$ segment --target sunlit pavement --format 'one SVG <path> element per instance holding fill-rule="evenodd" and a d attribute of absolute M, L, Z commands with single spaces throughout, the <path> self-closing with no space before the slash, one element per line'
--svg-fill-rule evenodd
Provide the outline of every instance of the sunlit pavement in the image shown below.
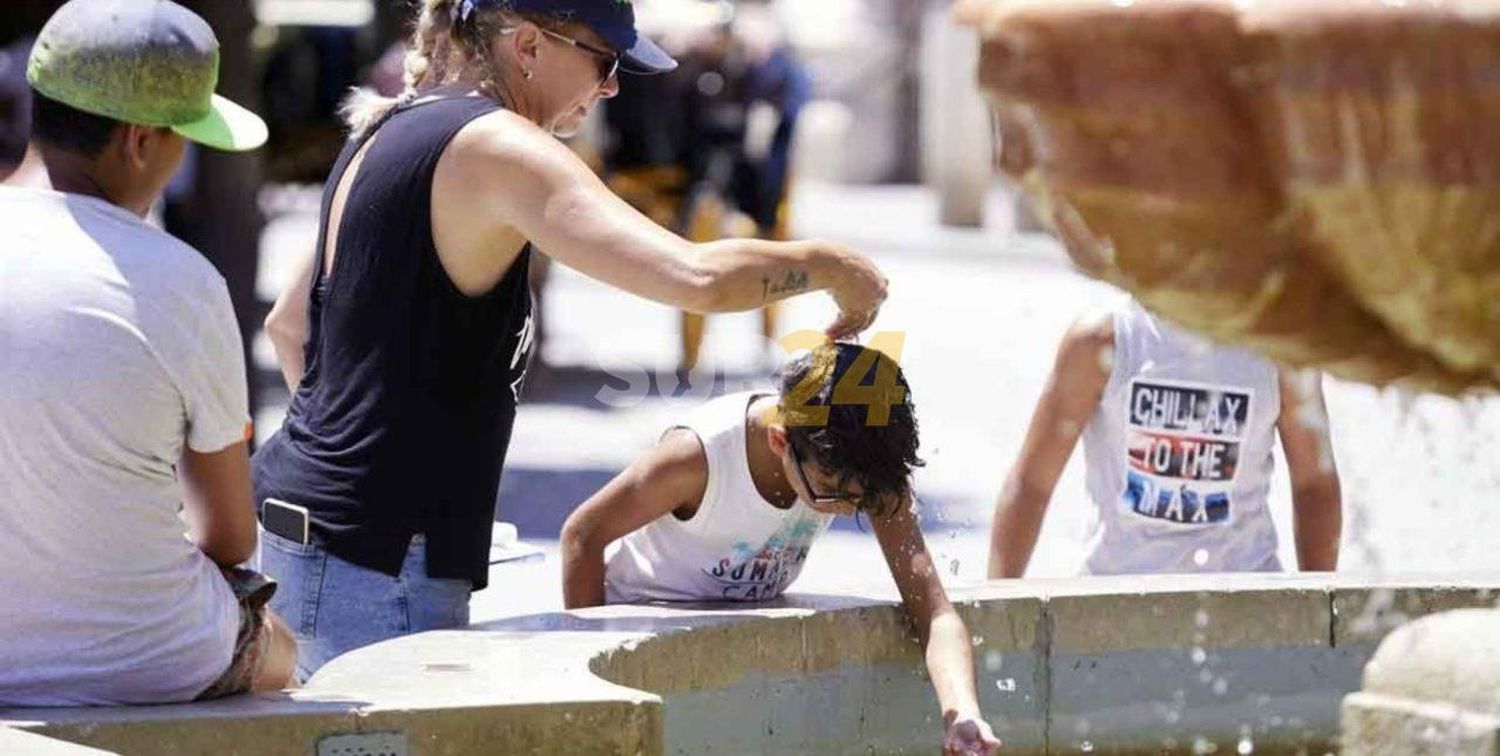
<path fill-rule="evenodd" d="M 919 187 L 802 186 L 795 200 L 798 235 L 839 239 L 871 254 L 891 279 L 890 299 L 867 338 L 886 331 L 904 334 L 902 361 L 918 407 L 926 466 L 916 475 L 928 544 L 947 584 L 958 585 L 983 579 L 992 501 L 1015 454 L 1063 330 L 1081 310 L 1109 304 L 1119 294 L 1072 271 L 1059 247 L 1040 235 L 1013 233 L 1007 196 L 996 190 L 986 230 L 949 230 L 936 225 L 935 199 Z M 713 317 L 699 377 L 678 381 L 676 312 L 616 291 L 554 265 L 544 300 L 546 366 L 533 370 L 517 422 L 499 501 L 499 519 L 517 524 L 524 541 L 544 548 L 543 557 L 494 567 L 491 588 L 475 596 L 474 621 L 561 607 L 556 535 L 568 513 L 657 437 L 673 417 L 718 392 L 770 385 L 770 370 L 786 353 L 760 337 L 757 314 Z M 1500 403 L 1409 397 L 1331 381 L 1327 384 L 1335 453 L 1343 478 L 1346 509 L 1342 571 L 1448 573 L 1500 569 Z M 818 542 L 794 591 L 895 597 L 874 537 L 849 520 Z M 1060 484 L 1030 568 L 1033 575 L 1060 576 L 1074 573 L 1085 523 L 1081 456 L 1075 456 Z M 262 297 L 273 297 L 296 259 L 311 248 L 315 222 L 305 198 L 274 220 L 263 242 Z M 827 297 L 817 295 L 788 302 L 780 317 L 782 333 L 827 326 L 835 311 Z M 1288 484 L 1279 459 L 1271 506 L 1282 536 L 1281 560 L 1295 566 Z M 261 435 L 275 430 L 286 398 L 281 391 L 257 420 Z M 256 351 L 262 369 L 274 369 L 263 338 Z"/>

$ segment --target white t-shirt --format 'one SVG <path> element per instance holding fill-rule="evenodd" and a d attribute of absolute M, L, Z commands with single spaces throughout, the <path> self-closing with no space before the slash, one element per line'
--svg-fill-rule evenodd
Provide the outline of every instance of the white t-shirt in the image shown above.
<path fill-rule="evenodd" d="M 0 705 L 76 705 L 190 700 L 220 676 L 229 664 L 238 626 L 237 601 L 216 566 L 186 538 L 174 468 L 186 445 L 209 454 L 243 440 L 249 417 L 240 339 L 224 280 L 198 252 L 113 204 L 77 195 L 0 186 L 0 456 Z"/>
<path fill-rule="evenodd" d="M 1132 300 L 1113 313 L 1114 337 L 1113 369 L 1101 401 L 1083 435 L 1088 493 L 1093 503 L 1083 572 L 1095 574 L 1121 574 L 1279 570 L 1276 533 L 1267 505 L 1280 403 L 1278 370 L 1274 364 L 1248 351 L 1214 344 L 1154 316 Z"/>
<path fill-rule="evenodd" d="M 696 433 L 706 452 L 708 472 L 705 494 L 693 518 L 684 521 L 669 513 L 619 540 L 607 560 L 605 586 L 607 603 L 626 603 L 650 601 L 761 601 L 779 596 L 799 575 L 814 540 L 826 530 L 834 516 L 813 510 L 799 499 L 789 509 L 778 509 L 761 497 L 751 477 L 747 452 L 746 423 L 749 406 L 759 395 L 741 392 L 710 401 L 678 426 Z"/>

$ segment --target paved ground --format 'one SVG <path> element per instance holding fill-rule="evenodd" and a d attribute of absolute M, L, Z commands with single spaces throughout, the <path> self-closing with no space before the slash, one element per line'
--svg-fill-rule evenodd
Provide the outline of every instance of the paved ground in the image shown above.
<path fill-rule="evenodd" d="M 1083 308 L 1105 304 L 1118 294 L 1071 271 L 1059 248 L 1043 237 L 1013 233 L 1005 195 L 993 196 L 990 228 L 979 232 L 939 228 L 933 198 L 919 188 L 805 186 L 795 200 L 799 234 L 842 239 L 875 256 L 892 281 L 891 299 L 872 330 L 905 332 L 903 363 L 915 391 L 928 466 L 917 477 L 930 547 L 953 585 L 983 579 L 989 508 L 1019 444 L 1062 331 Z M 760 339 L 755 314 L 712 318 L 701 377 L 678 382 L 675 311 L 618 293 L 562 268 L 554 268 L 544 305 L 546 366 L 534 372 L 517 424 L 500 497 L 500 518 L 517 524 L 524 540 L 544 548 L 542 559 L 496 567 L 492 588 L 475 598 L 475 621 L 560 607 L 555 538 L 566 514 L 650 443 L 674 414 L 722 391 L 766 384 L 780 349 Z M 1500 403 L 1412 397 L 1329 381 L 1328 388 L 1336 457 L 1343 473 L 1347 508 L 1343 570 L 1446 573 L 1500 569 Z M 817 545 L 796 590 L 892 595 L 873 537 L 844 522 Z M 1070 575 L 1077 557 L 1085 508 L 1081 463 L 1074 458 L 1056 495 L 1030 572 L 1038 576 Z M 305 199 L 291 196 L 276 205 L 285 211 L 266 233 L 262 294 L 273 297 L 295 257 L 311 247 L 312 220 Z M 834 309 L 824 296 L 796 299 L 784 309 L 782 332 L 827 325 Z M 1282 560 L 1293 565 L 1287 484 L 1280 463 L 1271 505 L 1283 533 Z M 258 420 L 262 434 L 279 425 L 281 394 Z M 269 350 L 261 343 L 259 363 L 270 370 Z"/>

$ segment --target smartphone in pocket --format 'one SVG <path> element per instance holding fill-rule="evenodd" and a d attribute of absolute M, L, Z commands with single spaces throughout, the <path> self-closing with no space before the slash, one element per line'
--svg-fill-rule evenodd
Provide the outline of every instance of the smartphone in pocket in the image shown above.
<path fill-rule="evenodd" d="M 263 503 L 261 515 L 261 526 L 268 532 L 295 543 L 305 545 L 310 542 L 310 516 L 308 510 L 304 507 L 268 497 Z"/>

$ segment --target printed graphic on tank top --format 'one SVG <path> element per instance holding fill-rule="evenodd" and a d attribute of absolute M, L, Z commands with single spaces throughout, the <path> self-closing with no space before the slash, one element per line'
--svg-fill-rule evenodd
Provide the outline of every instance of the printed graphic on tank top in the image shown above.
<path fill-rule="evenodd" d="M 1248 351 L 1216 345 L 1148 313 L 1136 302 L 1126 300 L 1111 313 L 1114 335 L 1110 378 L 1083 436 L 1086 485 L 1090 502 L 1082 570 L 1085 574 L 1140 574 L 1170 572 L 1278 570 L 1276 531 L 1267 504 L 1280 403 L 1278 371 L 1274 364 Z"/>
<path fill-rule="evenodd" d="M 756 545 L 742 539 L 733 545 L 733 555 L 704 570 L 708 577 L 720 585 L 720 597 L 725 600 L 754 601 L 777 597 L 799 575 L 809 553 L 813 540 L 823 531 L 822 518 L 800 515 L 788 519 L 780 529 L 762 544 Z"/>
<path fill-rule="evenodd" d="M 524 322 L 520 330 L 516 333 L 517 343 L 510 361 L 510 368 L 513 380 L 509 383 L 513 399 L 518 404 L 527 376 L 531 353 L 534 347 L 535 333 L 534 302 L 527 310 Z"/>
<path fill-rule="evenodd" d="M 1253 388 L 1213 386 L 1174 381 L 1140 378 L 1131 380 L 1127 396 L 1126 481 L 1122 497 L 1123 506 L 1137 515 L 1176 524 L 1228 524 L 1233 510 L 1233 485 L 1254 396 Z"/>

